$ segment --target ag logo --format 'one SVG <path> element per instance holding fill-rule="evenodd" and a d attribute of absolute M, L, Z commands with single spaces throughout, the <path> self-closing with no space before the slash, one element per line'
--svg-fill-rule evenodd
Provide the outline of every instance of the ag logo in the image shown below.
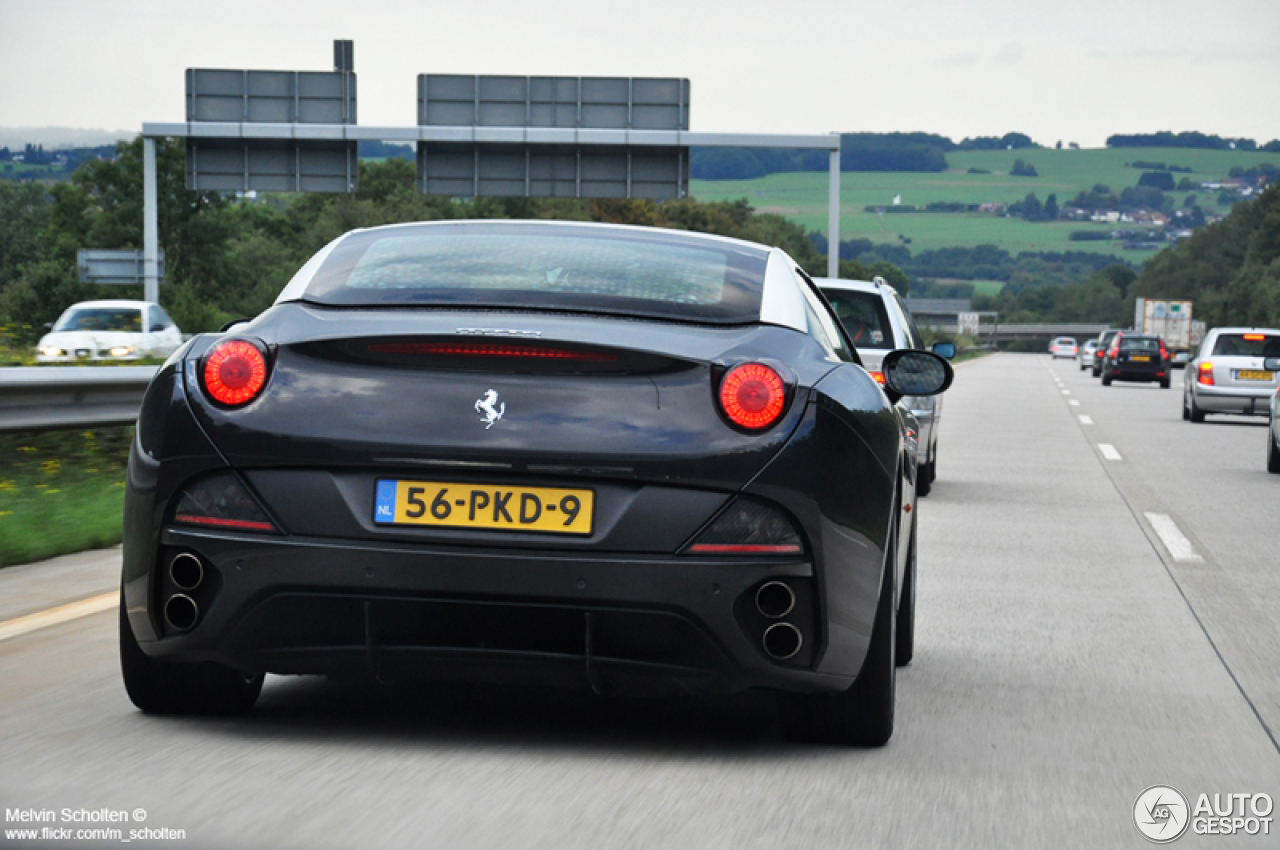
<path fill-rule="evenodd" d="M 488 389 L 483 397 L 475 402 L 474 407 L 475 411 L 481 414 L 486 430 L 490 429 L 494 424 L 502 418 L 505 412 L 505 403 L 499 403 L 495 406 L 499 395 L 494 389 Z"/>
<path fill-rule="evenodd" d="M 1190 820 L 1190 812 L 1187 800 L 1179 791 L 1170 786 L 1156 785 L 1148 788 L 1141 793 L 1135 802 L 1133 815 L 1135 824 L 1143 836 L 1154 843 L 1169 843 L 1181 837 L 1186 830 Z"/>

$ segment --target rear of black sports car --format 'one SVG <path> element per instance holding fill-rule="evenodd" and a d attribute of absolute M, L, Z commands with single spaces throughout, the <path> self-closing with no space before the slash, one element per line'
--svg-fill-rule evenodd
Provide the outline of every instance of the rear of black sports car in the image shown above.
<path fill-rule="evenodd" d="M 844 693 L 860 675 L 890 578 L 903 440 L 895 411 L 865 371 L 839 367 L 808 333 L 758 320 L 767 254 L 721 239 L 708 266 L 695 236 L 559 226 L 468 224 L 444 234 L 482 237 L 459 256 L 435 250 L 443 224 L 348 235 L 322 262 L 305 293 L 223 333 L 198 336 L 161 368 L 145 397 L 130 461 L 125 513 L 122 656 L 131 695 L 144 710 L 237 709 L 251 705 L 264 673 L 558 683 L 611 692 L 723 693 L 758 687 L 805 693 Z M 635 293 L 648 274 L 635 251 L 663 255 L 661 270 L 699 286 L 714 278 L 718 300 Z M 511 270 L 526 267 L 502 252 L 538 253 L 539 242 L 571 241 L 566 269 L 533 262 L 536 293 L 516 296 Z M 407 255 L 426 255 L 443 277 L 429 286 Z M 458 297 L 457 274 L 497 285 Z M 573 279 L 575 261 L 598 278 L 595 291 Z M 608 273 L 629 263 L 625 281 L 608 283 Z"/>

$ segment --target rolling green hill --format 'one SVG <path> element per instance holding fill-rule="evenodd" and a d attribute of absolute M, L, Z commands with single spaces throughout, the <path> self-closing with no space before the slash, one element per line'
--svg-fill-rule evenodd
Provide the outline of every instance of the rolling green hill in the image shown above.
<path fill-rule="evenodd" d="M 1069 241 L 1072 230 L 1114 230 L 1116 225 L 1063 221 L 1034 223 L 982 213 L 913 213 L 877 215 L 863 210 L 866 205 L 891 205 L 895 195 L 901 195 L 901 204 L 922 206 L 938 201 L 970 204 L 1013 203 L 1034 192 L 1042 202 L 1055 193 L 1060 205 L 1097 184 L 1106 184 L 1114 193 L 1135 185 L 1144 170 L 1126 166 L 1133 162 L 1153 162 L 1192 168 L 1192 173 L 1173 173 L 1176 182 L 1185 176 L 1196 182 L 1225 178 L 1232 167 L 1251 168 L 1268 162 L 1280 168 L 1280 154 L 1176 148 L 1119 148 L 1084 150 L 1025 149 L 1014 151 L 953 152 L 946 155 L 951 169 L 943 172 L 846 172 L 841 175 L 841 239 L 868 238 L 874 242 L 905 244 L 901 237 L 909 238 L 912 251 L 991 243 L 1015 254 L 1021 251 L 1087 251 L 1112 254 L 1133 261 L 1144 261 L 1152 251 L 1126 251 L 1114 243 Z M 739 181 L 691 181 L 690 194 L 702 201 L 748 199 L 759 211 L 780 213 L 812 230 L 827 232 L 827 174 L 823 172 L 792 172 Z M 1167 192 L 1177 206 L 1193 193 L 1206 215 L 1228 211 L 1218 204 L 1218 192 Z M 1035 166 L 1039 177 L 1015 177 L 1008 174 L 1016 158 Z M 969 174 L 971 167 L 991 173 Z"/>

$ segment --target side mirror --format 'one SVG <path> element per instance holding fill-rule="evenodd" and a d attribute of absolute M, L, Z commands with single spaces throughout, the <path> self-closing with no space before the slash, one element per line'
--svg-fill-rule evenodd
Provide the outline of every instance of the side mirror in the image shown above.
<path fill-rule="evenodd" d="M 48 332 L 52 331 L 53 326 L 53 322 L 47 322 L 43 324 L 44 331 Z"/>
<path fill-rule="evenodd" d="M 238 318 L 228 322 L 221 327 L 219 331 L 221 333 L 225 333 L 237 325 L 252 321 L 252 318 Z"/>
<path fill-rule="evenodd" d="M 954 359 L 956 352 L 956 347 L 954 343 L 950 342 L 940 342 L 932 345 L 930 351 L 947 360 Z"/>
<path fill-rule="evenodd" d="M 167 326 L 160 324 L 155 324 L 150 327 L 150 332 L 154 333 L 159 332 L 163 332 Z"/>
<path fill-rule="evenodd" d="M 1280 371 L 1280 357 L 1269 357 L 1264 360 L 1264 368 L 1273 372 Z"/>
<path fill-rule="evenodd" d="M 880 368 L 884 376 L 886 393 L 893 402 L 905 396 L 932 396 L 945 391 L 952 383 L 954 371 L 949 363 L 938 354 L 912 349 L 899 349 L 885 354 Z"/>

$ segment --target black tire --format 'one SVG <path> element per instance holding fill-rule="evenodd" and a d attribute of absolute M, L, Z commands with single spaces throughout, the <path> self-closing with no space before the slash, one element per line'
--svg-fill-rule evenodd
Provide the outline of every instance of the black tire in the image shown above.
<path fill-rule="evenodd" d="M 1189 393 L 1185 392 L 1182 403 L 1182 418 L 1185 422 L 1190 420 L 1190 411 L 1188 405 Z"/>
<path fill-rule="evenodd" d="M 1091 373 L 1092 377 L 1096 378 L 1100 376 L 1101 370 L 1099 366 L 1094 366 Z"/>
<path fill-rule="evenodd" d="M 1192 423 L 1203 423 L 1205 420 L 1205 413 L 1196 404 L 1194 396 L 1194 392 L 1189 392 L 1189 418 Z"/>
<path fill-rule="evenodd" d="M 1104 373 L 1101 378 L 1101 384 L 1104 386 L 1110 386 L 1112 383 L 1112 377 Z"/>
<path fill-rule="evenodd" d="M 930 493 L 934 476 L 934 462 L 925 464 L 921 464 L 917 466 L 916 495 L 919 497 L 925 497 Z"/>
<path fill-rule="evenodd" d="M 802 739 L 822 743 L 877 748 L 887 743 L 893 732 L 896 695 L 896 607 L 894 603 L 894 588 L 896 541 L 891 541 L 884 563 L 882 584 L 872 636 L 863 667 L 853 685 L 846 692 L 835 694 L 795 695 L 786 705 L 789 710 L 787 720 L 792 732 Z"/>
<path fill-rule="evenodd" d="M 1280 448 L 1277 447 L 1274 435 L 1270 433 L 1271 429 L 1269 427 L 1268 440 L 1267 467 L 1268 473 L 1280 474 Z"/>
<path fill-rule="evenodd" d="M 158 714 L 228 715 L 242 713 L 252 708 L 260 693 L 264 679 L 263 674 L 249 675 L 225 666 L 213 663 L 182 664 L 150 658 L 140 648 L 128 622 L 122 597 L 119 620 L 120 661 L 125 687 L 130 699 L 136 707 L 147 713 Z"/>
<path fill-rule="evenodd" d="M 1170 380 L 1167 378 L 1160 381 L 1160 387 L 1164 389 L 1168 389 L 1171 385 Z"/>
<path fill-rule="evenodd" d="M 913 520 L 909 543 L 909 549 L 902 587 L 899 594 L 899 602 L 897 614 L 895 660 L 896 667 L 905 667 L 911 663 L 914 652 L 914 640 L 916 597 L 917 551 L 917 521 Z M 913 510 L 913 517 L 918 513 Z"/>

